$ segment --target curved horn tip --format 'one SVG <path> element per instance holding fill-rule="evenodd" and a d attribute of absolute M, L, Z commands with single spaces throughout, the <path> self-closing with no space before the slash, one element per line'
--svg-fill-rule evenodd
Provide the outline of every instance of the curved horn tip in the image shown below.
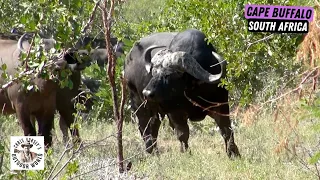
<path fill-rule="evenodd" d="M 215 52 L 213 50 L 212 53 L 215 58 L 217 58 L 218 61 L 222 61 L 223 60 L 222 56 L 221 56 Z"/>
<path fill-rule="evenodd" d="M 218 74 L 220 75 L 211 75 L 208 77 L 208 81 L 212 83 L 219 81 L 220 81 L 220 79 L 222 76 L 222 74 Z"/>
<path fill-rule="evenodd" d="M 19 39 L 17 45 L 17 46 L 20 51 L 25 52 L 26 51 L 23 47 L 23 42 L 25 38 L 25 37 L 27 34 L 28 33 L 24 33 Z"/>
<path fill-rule="evenodd" d="M 180 56 L 181 58 L 178 58 L 178 56 L 175 57 L 170 59 L 172 62 L 169 63 L 172 65 L 173 65 L 181 67 L 182 70 L 185 71 L 197 79 L 209 83 L 218 83 L 223 74 L 223 71 L 217 74 L 212 74 L 204 69 L 197 61 L 196 59 L 195 59 L 189 54 L 181 52 L 175 52 L 175 54 Z M 168 61 L 170 60 L 169 59 L 167 60 Z"/>

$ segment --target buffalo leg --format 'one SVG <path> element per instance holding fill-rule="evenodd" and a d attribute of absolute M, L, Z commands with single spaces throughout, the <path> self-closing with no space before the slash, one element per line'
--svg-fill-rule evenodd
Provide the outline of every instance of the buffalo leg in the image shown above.
<path fill-rule="evenodd" d="M 68 126 L 62 116 L 60 116 L 59 122 L 59 126 L 63 136 L 63 142 L 65 145 L 68 141 L 68 137 L 69 139 L 68 134 Z"/>
<path fill-rule="evenodd" d="M 74 123 L 74 119 L 73 114 L 74 111 L 72 111 L 69 109 L 61 109 L 63 108 L 59 109 L 58 110 L 60 114 L 60 120 L 59 124 L 62 125 L 62 121 L 61 123 L 62 120 L 69 129 L 71 133 L 71 135 L 74 139 L 75 138 L 74 142 L 79 142 L 81 141 L 78 129 L 76 128 L 78 127 L 71 127 L 72 123 Z M 61 129 L 61 126 L 60 127 Z"/>
<path fill-rule="evenodd" d="M 34 116 L 30 116 L 30 121 L 35 129 L 36 126 L 35 124 L 36 118 Z"/>
<path fill-rule="evenodd" d="M 44 142 L 46 149 L 50 147 L 51 147 L 52 143 L 52 134 L 51 132 L 53 128 L 54 118 L 54 113 L 48 113 L 48 114 L 36 117 L 38 124 L 38 135 L 40 136 L 44 136 Z"/>
<path fill-rule="evenodd" d="M 148 153 L 152 153 L 153 151 L 153 149 L 157 149 L 157 138 L 159 129 L 161 122 L 158 115 L 151 116 L 151 112 L 150 112 L 143 108 L 142 108 L 137 111 L 136 116 L 138 118 L 139 130 L 142 137 L 145 143 L 146 149 L 146 150 Z"/>
<path fill-rule="evenodd" d="M 30 120 L 30 116 L 28 112 L 27 114 L 21 107 L 18 107 L 16 111 L 17 117 L 22 128 L 24 132 L 24 136 L 34 136 L 36 135 L 36 131 L 34 126 L 32 124 Z"/>
<path fill-rule="evenodd" d="M 152 121 L 152 117 L 148 116 L 150 115 L 145 115 L 140 109 L 136 114 L 136 116 L 138 119 L 139 130 L 142 137 L 145 143 L 146 149 L 146 150 L 148 153 L 152 153 L 154 145 L 152 139 L 151 131 L 150 126 L 150 122 Z"/>
<path fill-rule="evenodd" d="M 240 154 L 237 146 L 234 141 L 234 135 L 233 131 L 231 127 L 231 121 L 229 115 L 229 105 L 228 104 L 220 106 L 220 108 L 215 108 L 214 111 L 210 112 L 209 114 L 216 122 L 219 127 L 220 131 L 221 134 L 225 141 L 225 149 L 227 154 L 229 158 L 234 157 L 240 157 Z"/>
<path fill-rule="evenodd" d="M 170 113 L 168 114 L 169 121 L 170 121 L 172 126 L 173 126 L 178 139 L 179 140 L 181 145 L 180 150 L 182 152 L 183 152 L 187 151 L 189 147 L 188 143 L 189 135 L 190 131 L 189 133 L 188 119 L 185 113 Z"/>
<path fill-rule="evenodd" d="M 70 108 L 66 108 L 66 106 L 58 106 L 57 107 L 58 110 L 60 115 L 60 123 L 59 121 L 60 129 L 61 129 L 64 136 L 69 133 L 63 132 L 66 131 L 62 129 L 64 129 L 67 127 L 69 128 L 71 135 L 74 139 L 72 140 L 76 143 L 77 143 L 81 141 L 78 128 L 74 126 L 75 127 L 71 127 L 72 123 L 74 123 L 74 120 L 73 113 L 76 113 L 75 109 L 73 108 L 73 104 L 70 104 L 68 107 Z M 64 127 L 62 123 L 63 123 L 65 124 Z M 61 128 L 62 125 L 63 128 Z M 64 108 L 61 108 L 62 107 Z M 66 124 L 66 127 L 65 126 Z"/>
<path fill-rule="evenodd" d="M 153 118 L 150 125 L 151 127 L 151 131 L 152 139 L 156 152 L 158 152 L 157 145 L 157 139 L 161 122 L 159 118 L 158 113 L 157 115 L 153 116 Z"/>

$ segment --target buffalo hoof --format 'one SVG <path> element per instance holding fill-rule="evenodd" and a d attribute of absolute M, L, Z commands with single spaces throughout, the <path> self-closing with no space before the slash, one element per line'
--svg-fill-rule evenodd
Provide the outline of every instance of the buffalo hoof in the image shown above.
<path fill-rule="evenodd" d="M 153 141 L 150 139 L 148 139 L 145 144 L 146 146 L 146 152 L 150 154 L 153 152 L 154 144 L 153 146 Z"/>
<path fill-rule="evenodd" d="M 189 149 L 188 143 L 180 142 L 180 152 L 183 153 L 187 152 Z"/>
<path fill-rule="evenodd" d="M 227 154 L 229 158 L 233 160 L 233 159 L 237 158 L 241 158 L 241 156 L 239 152 L 238 147 L 234 144 L 229 144 L 227 148 Z"/>
<path fill-rule="evenodd" d="M 158 148 L 156 147 L 154 147 L 153 154 L 159 157 L 160 156 L 160 152 Z"/>
<path fill-rule="evenodd" d="M 127 164 L 126 169 L 126 171 L 130 171 L 132 166 L 132 162 L 131 161 Z"/>

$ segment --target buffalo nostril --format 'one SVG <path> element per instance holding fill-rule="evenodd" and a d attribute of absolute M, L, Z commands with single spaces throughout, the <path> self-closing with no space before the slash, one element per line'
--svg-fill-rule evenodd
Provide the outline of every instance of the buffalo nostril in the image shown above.
<path fill-rule="evenodd" d="M 149 90 L 145 90 L 145 88 L 142 92 L 144 96 L 148 96 L 150 93 L 150 91 Z"/>
<path fill-rule="evenodd" d="M 142 90 L 144 91 L 142 92 L 144 96 L 148 98 L 152 98 L 154 95 L 154 93 L 152 91 L 148 90 L 144 89 L 146 90 Z"/>

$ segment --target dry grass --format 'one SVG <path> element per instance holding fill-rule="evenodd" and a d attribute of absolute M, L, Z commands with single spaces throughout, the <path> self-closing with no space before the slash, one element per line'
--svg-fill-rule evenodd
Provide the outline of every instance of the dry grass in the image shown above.
<path fill-rule="evenodd" d="M 320 3 L 316 0 L 315 0 L 314 5 L 315 3 L 314 9 L 315 9 L 313 22 L 312 20 L 309 25 L 309 32 L 305 35 L 303 40 L 298 50 L 296 57 L 297 61 L 302 61 L 306 68 L 309 69 L 309 72 L 313 71 L 312 74 L 312 89 L 315 90 L 318 82 L 318 78 L 320 74 L 319 65 L 320 67 L 319 59 L 320 61 L 320 11 L 319 13 Z"/>
<path fill-rule="evenodd" d="M 303 61 L 305 65 L 311 68 L 313 68 L 320 65 L 319 63 L 320 55 L 320 23 L 319 18 L 320 12 L 319 14 L 320 3 L 317 1 L 315 1 L 315 7 L 314 18 L 312 22 L 310 22 L 309 27 L 309 31 L 305 36 L 303 40 L 297 53 L 297 60 L 302 61 Z"/>
<path fill-rule="evenodd" d="M 279 100 L 277 111 L 260 111 L 255 113 L 255 108 L 249 109 L 245 112 L 239 112 L 236 118 L 245 123 L 241 123 L 235 129 L 235 139 L 243 158 L 233 161 L 229 160 L 224 150 L 224 143 L 221 135 L 212 128 L 207 131 L 201 131 L 197 127 L 210 127 L 214 126 L 214 121 L 208 118 L 194 126 L 190 123 L 191 134 L 190 139 L 191 154 L 187 153 L 180 153 L 178 141 L 168 125 L 162 125 L 160 129 L 159 148 L 161 153 L 160 157 L 144 153 L 144 146 L 137 128 L 137 124 L 128 123 L 124 124 L 124 148 L 125 158 L 131 157 L 132 167 L 131 171 L 121 177 L 117 173 L 117 167 L 111 164 L 115 162 L 117 153 L 116 142 L 116 138 L 112 137 L 105 139 L 99 143 L 83 151 L 77 159 L 79 163 L 80 173 L 96 169 L 97 170 L 74 179 L 106 179 L 110 178 L 129 179 L 313 179 L 317 176 L 314 175 L 315 169 L 304 164 L 308 159 L 303 149 L 315 143 L 319 135 L 307 130 L 312 124 L 307 120 L 303 124 L 297 123 L 306 112 L 299 108 L 299 101 L 292 96 Z M 111 124 L 95 121 L 89 124 L 82 123 L 81 135 L 87 144 L 104 138 L 115 133 L 115 124 Z M 15 125 L 14 118 L 1 119 L 1 123 L 0 131 L 5 138 L 6 143 L 8 143 L 10 135 L 22 135 L 22 130 Z M 61 133 L 56 123 L 53 153 L 52 157 L 55 162 L 63 151 L 63 147 L 61 143 Z M 9 168 L 8 156 L 5 157 L 5 166 Z"/>

